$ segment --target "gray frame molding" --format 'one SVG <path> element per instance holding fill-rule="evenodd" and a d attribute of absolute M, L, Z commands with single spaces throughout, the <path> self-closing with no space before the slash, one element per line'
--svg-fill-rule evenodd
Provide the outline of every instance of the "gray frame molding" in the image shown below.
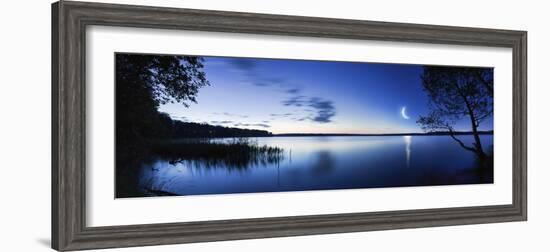
<path fill-rule="evenodd" d="M 72 250 L 168 244 L 210 241 L 334 233 L 409 228 L 515 221 L 526 221 L 527 215 L 527 31 L 517 31 L 411 24 L 333 19 L 199 10 L 60 1 L 52 4 L 52 247 L 58 250 Z M 507 205 L 393 211 L 230 220 L 101 227 L 86 227 L 85 166 L 86 140 L 85 105 L 85 28 L 89 25 L 96 25 L 209 31 L 353 39 L 469 45 L 513 48 L 513 197 L 513 204 Z"/>

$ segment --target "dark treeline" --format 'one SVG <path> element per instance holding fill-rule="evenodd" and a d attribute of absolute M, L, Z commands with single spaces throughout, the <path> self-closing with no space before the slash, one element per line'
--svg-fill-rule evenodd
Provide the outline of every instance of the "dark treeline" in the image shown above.
<path fill-rule="evenodd" d="M 212 125 L 204 123 L 185 122 L 171 119 L 170 116 L 164 113 L 160 113 L 159 117 L 162 128 L 160 136 L 152 136 L 150 137 L 173 138 L 214 138 L 237 137 L 263 137 L 273 135 L 269 131 L 261 130 L 245 129 Z"/>

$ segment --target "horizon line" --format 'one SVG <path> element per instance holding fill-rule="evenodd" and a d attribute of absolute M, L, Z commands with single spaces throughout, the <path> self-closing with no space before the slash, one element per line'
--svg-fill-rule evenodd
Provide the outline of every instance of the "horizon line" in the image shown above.
<path fill-rule="evenodd" d="M 433 132 L 417 132 L 395 133 L 272 133 L 270 132 L 272 136 L 291 136 L 293 135 L 298 136 L 302 135 L 303 136 L 309 135 L 326 136 L 370 136 L 393 135 L 435 135 L 452 134 L 448 131 L 435 131 Z M 494 134 L 494 130 L 493 129 L 489 130 L 481 130 L 477 132 L 480 134 Z M 474 134 L 474 131 L 455 131 L 454 134 Z"/>

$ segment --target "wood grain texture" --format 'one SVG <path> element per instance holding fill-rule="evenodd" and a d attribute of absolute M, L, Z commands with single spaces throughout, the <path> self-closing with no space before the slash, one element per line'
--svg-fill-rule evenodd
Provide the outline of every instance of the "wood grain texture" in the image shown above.
<path fill-rule="evenodd" d="M 242 239 L 364 231 L 514 221 L 525 221 L 527 217 L 527 32 L 519 31 L 396 23 L 319 18 L 152 7 L 62 1 L 52 5 L 52 248 L 59 250 L 72 250 L 136 246 Z M 513 52 L 513 194 L 513 202 L 509 205 L 432 209 L 322 215 L 157 224 L 101 227 L 85 227 L 86 196 L 85 191 L 86 148 L 85 39 L 85 28 L 89 25 L 96 25 L 261 34 L 407 42 L 430 43 L 512 48 Z"/>

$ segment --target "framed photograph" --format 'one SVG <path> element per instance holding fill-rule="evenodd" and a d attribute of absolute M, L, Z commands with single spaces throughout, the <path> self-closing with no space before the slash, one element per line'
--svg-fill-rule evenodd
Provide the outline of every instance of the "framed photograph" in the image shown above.
<path fill-rule="evenodd" d="M 527 100 L 526 31 L 516 31 L 198 10 L 61 1 L 52 5 L 52 248 L 59 250 L 74 250 L 380 230 L 527 220 Z"/>

